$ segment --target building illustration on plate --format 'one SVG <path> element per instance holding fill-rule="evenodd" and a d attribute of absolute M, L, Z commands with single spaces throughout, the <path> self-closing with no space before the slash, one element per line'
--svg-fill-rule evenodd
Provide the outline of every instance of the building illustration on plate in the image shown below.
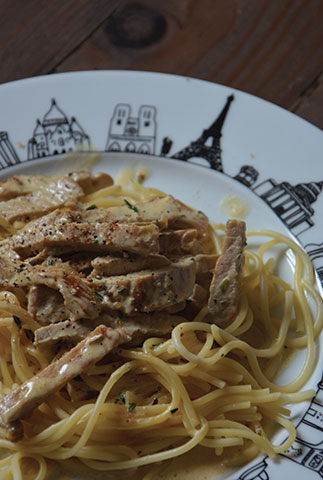
<path fill-rule="evenodd" d="M 6 168 L 21 162 L 9 138 L 8 132 L 4 131 L 0 131 L 0 169 Z"/>
<path fill-rule="evenodd" d="M 323 376 L 319 383 L 316 394 L 302 418 L 297 427 L 297 436 L 292 446 L 281 455 L 316 473 L 323 479 Z M 270 477 L 267 471 L 267 456 L 265 458 L 252 465 L 239 476 L 237 480 L 269 480 Z"/>
<path fill-rule="evenodd" d="M 319 244 L 312 243 L 305 245 L 305 249 L 311 260 L 321 282 L 321 283 L 323 287 L 323 242 Z"/>
<path fill-rule="evenodd" d="M 226 103 L 219 115 L 211 125 L 207 129 L 203 130 L 202 134 L 195 140 L 178 152 L 170 157 L 178 160 L 187 161 L 194 157 L 206 159 L 212 169 L 223 172 L 221 154 L 220 139 L 222 135 L 222 130 L 224 122 L 231 104 L 235 96 L 231 95 L 227 99 Z"/>
<path fill-rule="evenodd" d="M 74 117 L 69 120 L 65 113 L 59 108 L 55 100 L 56 99 L 52 99 L 51 105 L 48 111 L 44 116 L 42 122 L 38 119 L 33 133 L 33 137 L 28 141 L 28 160 L 44 157 L 51 155 L 62 154 L 76 150 L 89 149 L 90 145 L 90 139 L 83 129 Z"/>
<path fill-rule="evenodd" d="M 318 473 L 323 479 L 323 377 L 318 385 L 318 389 L 316 395 L 304 415 L 297 427 L 297 436 L 295 441 L 291 447 L 283 455 L 287 457 L 303 466 L 308 468 Z"/>
<path fill-rule="evenodd" d="M 147 154 L 154 154 L 155 150 L 157 123 L 156 125 L 156 107 L 149 105 L 141 105 L 139 109 L 137 118 L 132 116 L 131 106 L 128 104 L 117 104 L 112 117 L 110 121 L 108 137 L 105 150 L 112 152 L 127 152 Z"/>

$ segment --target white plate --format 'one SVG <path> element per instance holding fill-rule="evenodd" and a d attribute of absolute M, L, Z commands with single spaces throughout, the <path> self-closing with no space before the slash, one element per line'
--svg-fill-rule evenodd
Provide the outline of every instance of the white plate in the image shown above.
<path fill-rule="evenodd" d="M 146 165 L 153 172 L 148 183 L 171 193 L 208 214 L 211 220 L 224 221 L 228 215 L 221 206 L 221 201 L 232 194 L 238 197 L 250 208 L 246 220 L 249 228 L 271 228 L 296 237 L 311 257 L 318 276 L 318 287 L 322 292 L 323 276 L 323 176 L 322 162 L 323 138 L 320 130 L 281 108 L 249 95 L 226 87 L 188 78 L 143 72 L 97 71 L 46 76 L 0 85 L 0 169 L 1 179 L 16 173 L 57 172 L 79 167 L 80 163 L 71 163 L 67 156 L 56 156 L 79 147 L 105 153 L 93 170 L 105 170 L 114 175 L 124 166 Z M 317 367 L 307 387 L 315 388 L 318 393 L 311 404 L 303 404 L 293 409 L 298 435 L 291 451 L 274 461 L 261 457 L 240 471 L 226 474 L 225 478 L 246 480 L 267 479 L 274 480 L 293 475 L 295 480 L 323 477 L 323 408 L 322 347 L 318 355 Z M 110 151 L 121 150 L 122 154 Z"/>

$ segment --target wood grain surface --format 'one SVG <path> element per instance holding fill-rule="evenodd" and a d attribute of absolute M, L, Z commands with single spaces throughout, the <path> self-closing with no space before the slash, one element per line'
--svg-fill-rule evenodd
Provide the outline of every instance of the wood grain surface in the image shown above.
<path fill-rule="evenodd" d="M 190 76 L 224 84 L 256 95 L 290 110 L 322 128 L 323 124 L 323 74 L 323 0 L 77 0 L 0 0 L 1 11 L 0 22 L 0 83 L 46 73 L 99 69 L 130 69 L 163 72 Z"/>

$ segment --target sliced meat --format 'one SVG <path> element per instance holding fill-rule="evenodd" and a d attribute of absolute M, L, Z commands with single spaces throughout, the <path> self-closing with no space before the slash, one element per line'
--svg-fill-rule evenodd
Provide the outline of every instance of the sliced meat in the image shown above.
<path fill-rule="evenodd" d="M 152 270 L 145 270 L 125 275 L 103 278 L 99 279 L 93 278 L 87 280 L 101 298 L 101 305 L 112 310 L 118 310 L 127 315 L 133 315 L 139 312 L 150 312 L 167 308 L 179 304 L 190 296 L 194 286 L 196 274 L 196 270 L 194 258 L 186 258 L 166 267 Z"/>
<path fill-rule="evenodd" d="M 44 190 L 54 188 L 55 190 L 62 185 L 69 185 L 64 183 L 69 178 L 74 183 L 80 186 L 83 194 L 88 194 L 105 187 L 109 186 L 113 184 L 113 180 L 108 174 L 102 173 L 94 173 L 94 174 L 87 170 L 82 170 L 67 174 L 57 175 L 25 175 L 13 176 L 3 183 L 0 183 L 0 201 L 7 200 L 20 196 L 24 196 L 37 190 Z"/>
<path fill-rule="evenodd" d="M 97 257 L 92 260 L 91 264 L 94 269 L 90 276 L 94 277 L 98 275 L 110 276 L 121 275 L 146 269 L 156 268 L 168 265 L 172 262 L 165 256 L 157 254 L 152 254 L 147 256 L 129 255 L 125 255 L 122 257 L 113 256 Z"/>
<path fill-rule="evenodd" d="M 241 284 L 242 270 L 244 259 L 244 248 L 246 244 L 246 237 L 245 233 L 246 227 L 243 221 L 229 220 L 226 226 L 226 235 L 223 248 L 223 251 L 218 260 L 214 271 L 210 288 L 210 293 L 208 303 L 209 310 L 215 323 L 222 327 L 227 326 L 236 315 L 239 307 L 241 294 Z"/>
<path fill-rule="evenodd" d="M 172 315 L 162 312 L 156 312 L 149 314 L 141 314 L 131 317 L 123 317 L 121 320 L 119 317 L 110 315 L 103 315 L 96 321 L 112 328 L 123 328 L 132 339 L 132 343 L 149 336 L 164 336 L 169 334 L 176 325 L 186 321 L 186 318 L 176 315 Z M 59 341 L 72 342 L 79 341 L 86 337 L 90 331 L 94 329 L 96 325 L 95 322 L 83 320 L 73 322 L 68 320 L 42 327 L 36 330 L 34 344 L 41 345 L 55 344 Z"/>
<path fill-rule="evenodd" d="M 158 253 L 159 249 L 159 245 L 158 240 L 159 230 L 157 226 L 153 224 L 143 225 L 110 223 L 112 224 L 98 224 L 73 223 L 61 225 L 57 224 L 50 226 L 34 225 L 26 227 L 17 233 L 12 239 L 13 248 L 20 256 L 24 258 L 36 255 L 44 248 L 55 251 L 60 254 L 70 252 L 89 251 L 101 253 L 110 253 L 126 251 L 144 255 L 152 253 Z"/>
<path fill-rule="evenodd" d="M 57 211 L 55 221 L 61 221 L 62 216 L 69 222 L 109 223 L 113 222 L 124 223 L 156 223 L 161 230 L 168 228 L 175 229 L 193 229 L 197 230 L 199 236 L 205 233 L 208 227 L 208 219 L 202 212 L 198 212 L 170 196 L 153 197 L 144 202 L 138 202 L 135 204 L 126 200 L 124 205 L 111 207 L 106 209 L 92 205 L 86 209 L 76 209 L 62 213 Z"/>
<path fill-rule="evenodd" d="M 70 313 L 64 304 L 64 300 L 60 292 L 44 285 L 32 285 L 29 289 L 27 297 L 28 303 L 28 311 L 33 318 L 41 324 L 60 322 L 70 317 Z"/>
<path fill-rule="evenodd" d="M 194 210 L 168 194 L 166 197 L 155 197 L 148 200 L 138 207 L 142 219 L 147 221 L 152 218 L 160 218 L 163 214 L 168 220 L 169 227 L 173 229 L 181 229 L 192 228 L 197 230 L 199 235 L 206 232 L 208 227 L 208 219 L 202 212 Z"/>
<path fill-rule="evenodd" d="M 48 266 L 38 265 L 31 267 L 27 267 L 20 272 L 15 274 L 10 281 L 10 285 L 16 287 L 30 287 L 42 285 L 59 292 L 63 299 L 65 308 L 68 312 L 71 319 L 74 320 L 81 318 L 96 318 L 100 311 L 100 303 L 98 298 L 89 286 L 80 278 L 76 272 L 72 273 L 70 269 L 63 266 Z M 44 314 L 46 311 L 50 312 L 52 308 L 55 308 L 53 304 L 46 307 L 46 299 L 42 298 L 38 291 L 36 298 L 32 293 L 29 299 L 28 311 L 36 318 L 44 323 Z M 39 315 L 38 310 L 38 304 L 41 309 Z M 61 309 L 61 301 L 57 306 Z M 51 321 L 50 316 L 47 321 Z M 55 294 L 53 296 L 55 302 Z"/>
<path fill-rule="evenodd" d="M 10 196 L 7 201 L 0 203 L 0 215 L 6 219 L 10 224 L 17 220 L 27 220 L 44 214 L 60 206 L 63 206 L 68 200 L 81 198 L 84 194 L 83 189 L 71 178 L 67 175 L 63 176 L 58 176 L 27 177 L 15 177 L 2 185 L 2 193 L 3 197 Z"/>
<path fill-rule="evenodd" d="M 82 189 L 85 194 L 90 194 L 96 191 L 109 186 L 113 185 L 113 180 L 111 176 L 105 173 L 100 172 L 96 173 L 92 173 L 87 170 L 82 170 L 74 172 L 68 174 L 70 178 L 72 178 Z"/>
<path fill-rule="evenodd" d="M 84 320 L 78 321 L 65 320 L 42 327 L 39 328 L 34 332 L 35 336 L 34 343 L 35 345 L 44 344 L 51 344 L 56 343 L 61 340 L 69 342 L 78 342 L 86 337 L 89 333 L 89 332 L 95 328 L 95 321 L 88 321 Z"/>
<path fill-rule="evenodd" d="M 198 233 L 196 229 L 184 229 L 182 230 L 173 230 L 160 233 L 159 239 L 160 251 L 164 253 L 171 254 L 180 254 L 195 253 L 197 244 L 199 245 L 198 252 L 201 248 L 199 242 L 196 242 L 197 234 Z"/>
<path fill-rule="evenodd" d="M 10 428 L 13 422 L 28 417 L 36 407 L 46 400 L 49 396 L 58 390 L 69 381 L 84 372 L 107 354 L 117 346 L 127 342 L 131 339 L 122 328 L 113 329 L 100 324 L 94 331 L 90 332 L 86 338 L 60 358 L 45 368 L 36 375 L 4 397 L 0 405 L 0 411 L 2 423 L 4 427 Z"/>
<path fill-rule="evenodd" d="M 202 309 L 204 305 L 206 305 L 208 297 L 208 293 L 206 289 L 205 289 L 201 286 L 195 283 L 192 294 L 189 298 L 188 301 L 189 301 L 189 305 L 195 309 L 193 310 L 200 310 Z"/>
<path fill-rule="evenodd" d="M 219 257 L 218 255 L 210 254 L 199 254 L 194 256 L 194 258 L 196 265 L 196 273 L 198 274 L 202 274 L 210 272 L 213 272 L 217 261 Z"/>

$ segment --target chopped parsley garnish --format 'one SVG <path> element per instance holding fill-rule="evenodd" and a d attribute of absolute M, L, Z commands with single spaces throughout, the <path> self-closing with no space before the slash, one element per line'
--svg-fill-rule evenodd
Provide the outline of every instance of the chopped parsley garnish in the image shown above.
<path fill-rule="evenodd" d="M 22 323 L 20 319 L 20 318 L 15 315 L 13 315 L 13 319 L 16 324 L 17 325 L 20 330 L 22 326 Z"/>
<path fill-rule="evenodd" d="M 136 207 L 129 202 L 128 200 L 124 199 L 124 201 L 128 208 L 132 210 L 137 213 L 138 213 L 138 211 L 137 207 Z"/>
<path fill-rule="evenodd" d="M 179 220 L 185 218 L 186 216 L 187 215 L 183 214 L 181 215 L 176 219 Z"/>
<path fill-rule="evenodd" d="M 94 204 L 90 205 L 90 206 L 85 209 L 87 210 L 92 210 L 97 208 L 98 207 Z"/>
<path fill-rule="evenodd" d="M 132 402 L 130 402 L 128 407 L 128 411 L 130 412 L 134 410 L 136 406 L 136 403 Z"/>
<path fill-rule="evenodd" d="M 94 292 L 97 298 L 101 301 L 102 301 L 104 297 L 103 296 L 103 295 L 98 292 Z"/>
<path fill-rule="evenodd" d="M 222 293 L 223 293 L 227 290 L 229 283 L 229 282 L 228 278 L 225 278 L 219 285 L 219 287 L 218 287 L 221 292 Z"/>
<path fill-rule="evenodd" d="M 200 210 L 199 209 L 197 213 L 201 215 L 206 217 L 206 215 L 204 214 L 205 213 Z"/>
<path fill-rule="evenodd" d="M 120 320 L 121 319 L 123 318 L 123 312 L 120 310 L 118 310 L 118 314 Z"/>
<path fill-rule="evenodd" d="M 126 287 L 124 287 L 120 289 L 116 292 L 119 294 L 124 293 L 122 292 L 126 291 Z"/>
<path fill-rule="evenodd" d="M 177 412 L 178 410 L 178 408 L 175 408 L 169 411 L 171 412 L 169 413 L 173 414 Z"/>
<path fill-rule="evenodd" d="M 47 262 L 47 263 L 49 266 L 53 264 L 54 260 L 53 258 L 49 258 Z"/>

